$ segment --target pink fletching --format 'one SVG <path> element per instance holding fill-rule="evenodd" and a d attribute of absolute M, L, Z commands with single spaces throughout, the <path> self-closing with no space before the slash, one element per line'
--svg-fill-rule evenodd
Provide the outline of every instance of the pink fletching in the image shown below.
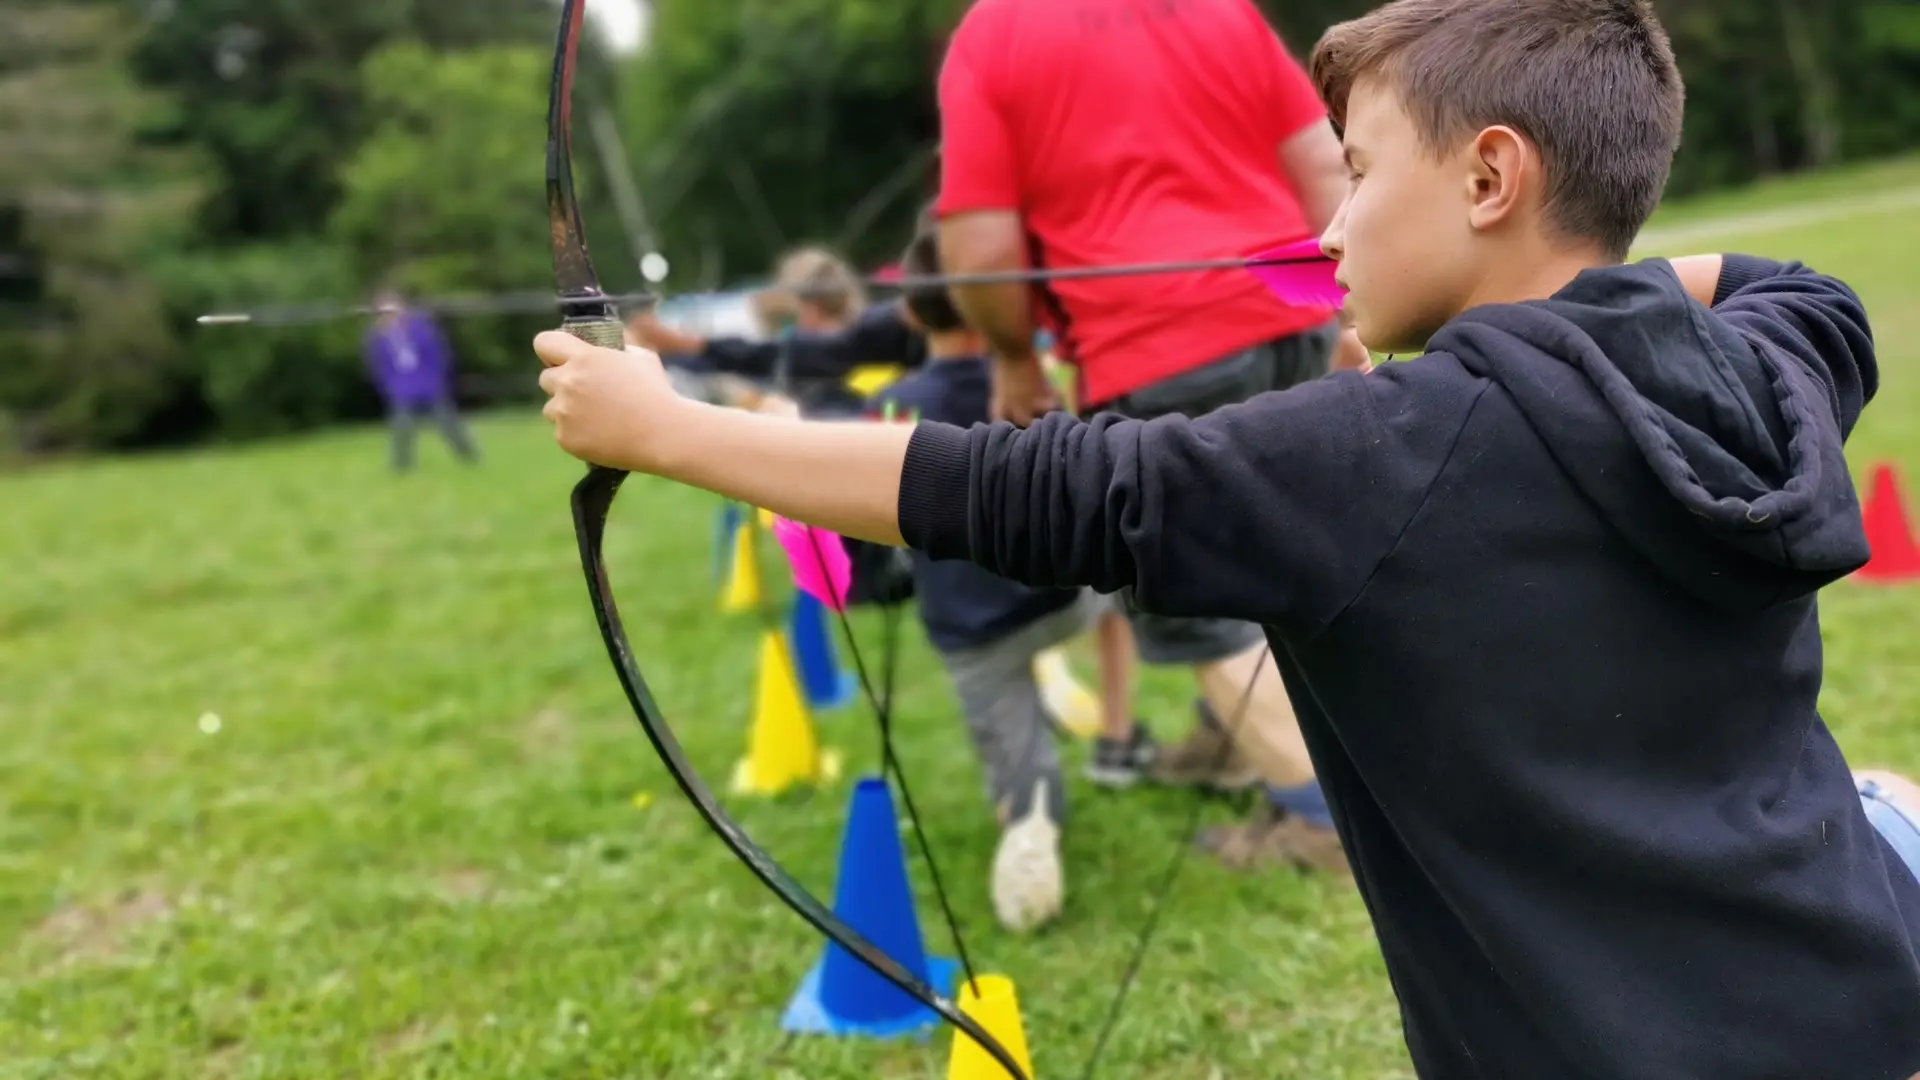
<path fill-rule="evenodd" d="M 1343 305 L 1346 292 L 1335 280 L 1336 262 L 1322 256 L 1316 238 L 1286 244 L 1254 254 L 1252 260 L 1279 259 L 1298 259 L 1307 261 L 1248 266 L 1248 270 L 1278 298 L 1289 305 L 1303 307 L 1329 307 L 1337 309 Z"/>
<path fill-rule="evenodd" d="M 851 562 L 841 538 L 837 534 L 776 516 L 772 528 L 773 534 L 787 556 L 796 587 L 814 597 L 835 611 L 844 611 L 851 584 Z"/>

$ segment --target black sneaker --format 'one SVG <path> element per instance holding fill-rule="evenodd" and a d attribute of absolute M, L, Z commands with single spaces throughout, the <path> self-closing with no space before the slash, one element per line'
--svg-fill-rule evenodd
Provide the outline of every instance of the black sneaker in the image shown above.
<path fill-rule="evenodd" d="M 1085 775 L 1094 783 L 1105 787 L 1122 788 L 1134 784 L 1153 766 L 1158 756 L 1159 748 L 1148 728 L 1136 720 L 1130 737 L 1123 741 L 1101 736 L 1095 739 L 1092 755 L 1086 764 Z"/>

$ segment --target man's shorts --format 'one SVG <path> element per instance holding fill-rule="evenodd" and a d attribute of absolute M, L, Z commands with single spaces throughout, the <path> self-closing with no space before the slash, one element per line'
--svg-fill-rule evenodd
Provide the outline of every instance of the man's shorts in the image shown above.
<path fill-rule="evenodd" d="M 1143 419 L 1174 414 L 1196 417 L 1271 390 L 1284 389 L 1327 375 L 1339 331 L 1337 323 L 1331 322 L 1322 327 L 1242 351 L 1124 395 L 1104 405 L 1101 409 Z M 1132 626 L 1141 660 L 1156 664 L 1200 664 L 1218 661 L 1244 652 L 1264 641 L 1264 632 L 1258 624 L 1219 619 L 1165 617 L 1142 612 L 1136 609 L 1131 588 L 1122 589 L 1117 597 Z"/>
<path fill-rule="evenodd" d="M 1870 779 L 1859 784 L 1859 792 L 1867 818 L 1879 834 L 1885 839 L 1916 881 L 1920 881 L 1920 807 L 1906 805 L 1894 799 L 1891 794 Z"/>

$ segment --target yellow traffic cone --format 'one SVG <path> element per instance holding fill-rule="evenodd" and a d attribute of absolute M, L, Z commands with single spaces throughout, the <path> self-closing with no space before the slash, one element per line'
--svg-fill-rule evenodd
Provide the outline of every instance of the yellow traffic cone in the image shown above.
<path fill-rule="evenodd" d="M 976 980 L 962 982 L 958 999 L 959 1008 L 1007 1050 L 1030 1080 L 1034 1076 L 1014 985 L 1007 976 L 981 975 Z M 970 1036 L 955 1030 L 946 1080 L 1011 1080 L 1005 1067 Z"/>
<path fill-rule="evenodd" d="M 755 527 L 751 518 L 743 517 L 734 534 L 733 555 L 727 580 L 718 603 L 723 614 L 740 614 L 757 610 L 762 603 L 762 591 L 756 554 Z"/>
<path fill-rule="evenodd" d="M 823 783 L 837 778 L 839 771 L 839 754 L 821 749 L 783 634 L 778 628 L 763 631 L 747 755 L 735 768 L 731 787 L 735 794 L 777 795 L 797 783 Z"/>
<path fill-rule="evenodd" d="M 1034 657 L 1033 671 L 1040 690 L 1044 708 L 1061 726 L 1077 738 L 1086 739 L 1098 734 L 1101 727 L 1101 707 L 1099 699 L 1075 678 L 1064 652 L 1059 647 L 1038 652 Z"/>

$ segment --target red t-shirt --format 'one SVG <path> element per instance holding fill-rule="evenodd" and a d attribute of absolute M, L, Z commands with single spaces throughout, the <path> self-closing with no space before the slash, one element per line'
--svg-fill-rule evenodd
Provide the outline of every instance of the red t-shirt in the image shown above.
<path fill-rule="evenodd" d="M 1239 258 L 1312 232 L 1278 162 L 1279 144 L 1326 115 L 1309 78 L 1249 0 L 976 0 L 951 39 L 938 84 L 942 127 L 940 215 L 992 209 L 1018 211 L 1033 241 L 1035 265 L 1059 267 Z M 1060 339 L 1064 356 L 1081 366 L 1082 399 L 1094 405 L 1250 346 L 1327 322 L 1332 310 L 1289 308 L 1244 269 L 1049 282 L 1036 296 L 1037 310 Z"/>

